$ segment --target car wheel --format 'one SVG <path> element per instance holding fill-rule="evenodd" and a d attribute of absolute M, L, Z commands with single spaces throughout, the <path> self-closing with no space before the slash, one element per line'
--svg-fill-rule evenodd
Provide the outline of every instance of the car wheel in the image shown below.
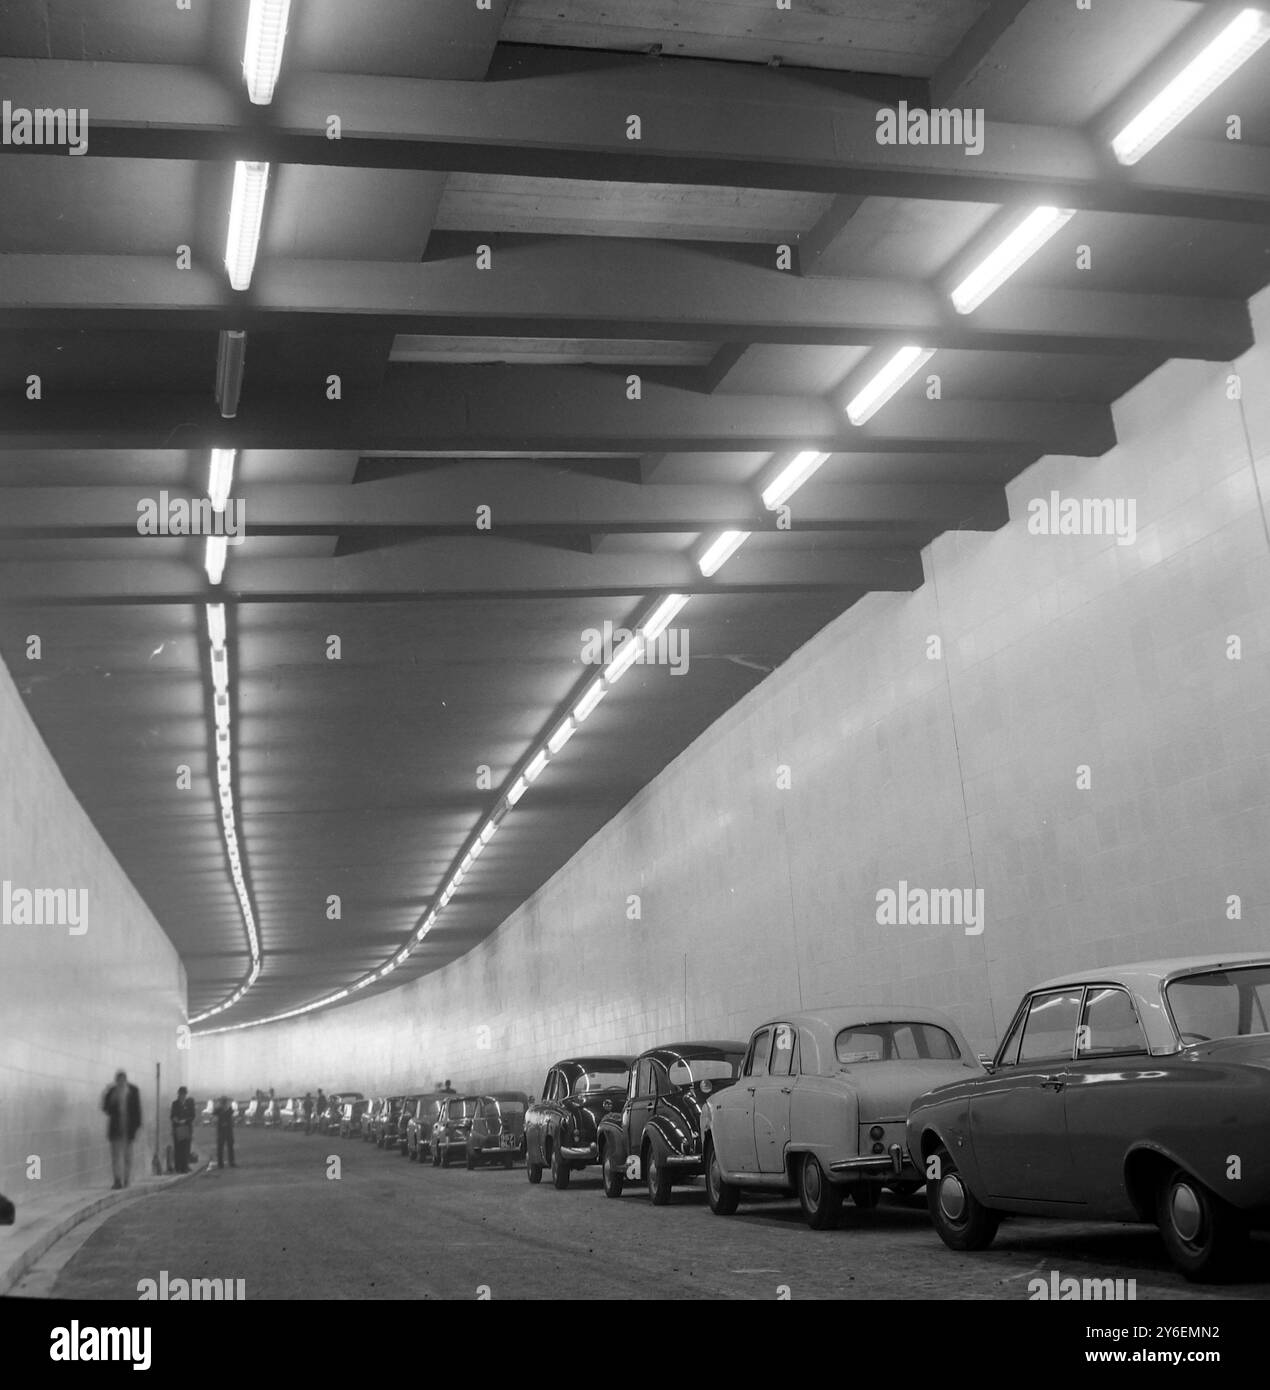
<path fill-rule="evenodd" d="M 854 1204 L 862 1209 L 873 1209 L 878 1206 L 881 1190 L 878 1185 L 871 1183 L 859 1183 L 852 1187 L 851 1194 Z"/>
<path fill-rule="evenodd" d="M 621 1198 L 625 1183 L 625 1174 L 621 1165 L 615 1161 L 612 1145 L 606 1143 L 603 1147 L 601 1157 L 602 1178 L 605 1195 L 610 1198 Z"/>
<path fill-rule="evenodd" d="M 962 1251 L 985 1249 L 992 1241 L 1000 1224 L 1001 1214 L 985 1206 L 973 1193 L 946 1150 L 940 1149 L 936 1155 L 940 1177 L 927 1183 L 927 1203 L 932 1222 L 941 1238 L 952 1249 Z"/>
<path fill-rule="evenodd" d="M 1199 1282 L 1219 1279 L 1229 1272 L 1244 1244 L 1247 1228 L 1238 1216 L 1205 1187 L 1181 1169 L 1174 1169 L 1160 1186 L 1157 1196 L 1157 1221 L 1170 1261 L 1187 1279 Z"/>
<path fill-rule="evenodd" d="M 663 1141 L 654 1138 L 648 1144 L 644 1158 L 644 1171 L 650 1201 L 654 1205 L 666 1205 L 670 1199 L 672 1188 L 672 1176 L 666 1161 L 668 1151 Z"/>
<path fill-rule="evenodd" d="M 556 1189 L 563 1190 L 569 1186 L 571 1171 L 568 1163 L 562 1157 L 559 1145 L 553 1145 L 550 1157 L 550 1170 L 553 1184 Z"/>
<path fill-rule="evenodd" d="M 738 1208 L 740 1196 L 740 1188 L 726 1181 L 723 1177 L 712 1140 L 707 1140 L 705 1161 L 707 1194 L 710 1208 L 714 1214 L 724 1216 L 732 1215 Z"/>
<path fill-rule="evenodd" d="M 543 1165 L 530 1161 L 526 1147 L 525 1156 L 526 1171 L 528 1180 L 531 1184 L 537 1184 L 541 1182 L 543 1173 Z"/>
<path fill-rule="evenodd" d="M 431 1145 L 430 1152 L 431 1161 L 434 1168 L 441 1166 L 441 1157 L 439 1145 L 434 1140 Z"/>
<path fill-rule="evenodd" d="M 830 1229 L 835 1225 L 840 1212 L 843 1194 L 840 1189 L 828 1180 L 820 1163 L 814 1154 L 808 1153 L 804 1155 L 799 1172 L 799 1200 L 810 1228 L 818 1230 Z"/>

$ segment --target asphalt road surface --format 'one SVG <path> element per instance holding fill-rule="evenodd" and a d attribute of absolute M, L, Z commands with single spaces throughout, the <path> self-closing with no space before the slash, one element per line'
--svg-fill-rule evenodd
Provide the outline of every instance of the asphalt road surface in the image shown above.
<path fill-rule="evenodd" d="M 1270 1298 L 1270 1237 L 1255 1238 L 1245 1281 L 1215 1288 L 1189 1284 L 1170 1269 L 1153 1229 L 1102 1224 L 1007 1220 L 990 1250 L 962 1256 L 945 1249 L 929 1225 L 922 1196 L 901 1200 L 887 1196 L 873 1212 L 845 1204 L 838 1230 L 817 1233 L 807 1228 L 795 1199 L 748 1203 L 731 1219 L 712 1216 L 700 1180 L 676 1190 L 668 1207 L 652 1208 L 642 1185 L 630 1185 L 621 1200 L 605 1199 L 596 1169 L 575 1175 L 568 1191 L 528 1183 L 522 1166 L 511 1170 L 433 1169 L 355 1140 L 247 1129 L 236 1135 L 238 1167 L 210 1171 L 81 1226 L 50 1252 L 14 1293 L 95 1299 L 136 1299 L 140 1279 L 167 1277 L 244 1279 L 246 1299 L 437 1299 L 512 1298 L 722 1299 L 831 1298 L 1028 1300 L 1028 1280 L 1040 1276 L 1137 1279 L 1137 1299 Z M 209 1151 L 211 1130 L 199 1129 L 195 1149 Z"/>

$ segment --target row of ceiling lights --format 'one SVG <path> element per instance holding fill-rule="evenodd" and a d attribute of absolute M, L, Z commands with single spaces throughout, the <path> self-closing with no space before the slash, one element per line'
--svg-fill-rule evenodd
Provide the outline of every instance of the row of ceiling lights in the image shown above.
<path fill-rule="evenodd" d="M 510 811 L 649 645 L 656 640 L 690 600 L 688 595 L 670 594 L 657 603 L 615 654 L 612 661 L 586 685 L 563 720 L 518 767 L 497 808 L 468 843 L 411 940 L 384 965 L 344 989 L 282 1014 L 209 1031 L 230 1031 L 288 1019 L 334 1004 L 392 973 L 427 936 Z M 1112 149 L 1122 164 L 1135 164 L 1270 38 L 1270 18 L 1257 9 L 1244 9 L 1111 140 Z M 1033 210 L 952 289 L 950 297 L 956 311 L 965 315 L 977 309 L 1075 215 L 1075 210 L 1043 205 Z M 256 254 L 269 166 L 238 164 L 226 262 L 235 289 L 247 288 Z M 862 426 L 894 396 L 934 354 L 935 350 L 909 344 L 890 355 L 848 402 L 844 410 L 851 425 Z M 256 65 L 259 95 L 251 99 L 269 101 L 280 65 L 288 0 L 255 0 L 251 10 L 281 11 L 281 21 L 261 19 L 253 28 L 273 45 Z M 762 501 L 770 511 L 783 507 L 830 455 L 806 449 L 796 454 L 762 489 Z M 712 578 L 753 533 L 729 528 L 712 537 L 696 560 L 702 577 Z M 208 578 L 217 584 L 224 564 L 224 540 L 214 578 L 209 544 Z M 246 986 L 210 1013 L 217 1012 L 242 998 Z M 249 933 L 254 941 L 249 905 L 241 892 Z M 259 969 L 255 955 L 250 985 Z"/>

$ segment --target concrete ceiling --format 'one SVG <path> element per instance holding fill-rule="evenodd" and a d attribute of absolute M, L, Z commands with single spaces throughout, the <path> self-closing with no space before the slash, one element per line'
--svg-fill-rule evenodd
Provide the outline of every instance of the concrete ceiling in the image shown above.
<path fill-rule="evenodd" d="M 1114 442 L 1109 403 L 1169 356 L 1228 361 L 1250 344 L 1245 299 L 1270 280 L 1266 60 L 1252 63 L 1134 171 L 1113 169 L 1098 151 L 1103 121 L 1161 57 L 1192 41 L 1221 7 L 1170 0 L 1133 0 L 1080 12 L 1067 0 L 822 0 L 781 12 L 768 0 L 718 2 L 535 0 L 370 0 L 297 3 L 274 106 L 251 109 L 239 91 L 245 0 L 181 11 L 136 0 L 14 0 L 0 14 L 0 86 L 12 100 L 88 106 L 89 157 L 0 150 L 0 651 L 71 786 L 184 956 L 195 1013 L 233 992 L 250 964 L 216 815 L 203 604 L 227 602 L 242 843 L 265 956 L 260 980 L 218 1023 L 263 1018 L 348 986 L 402 947 L 509 773 L 568 707 L 583 678 L 582 632 L 633 619 L 655 594 L 690 592 L 691 671 L 635 667 L 516 810 L 428 937 L 384 989 L 469 951 L 694 737 L 823 626 L 870 591 L 920 585 L 920 547 L 943 529 L 1002 525 L 1003 483 L 1043 452 L 1098 455 Z M 210 445 L 236 446 L 249 530 L 216 590 L 204 581 L 201 541 L 137 536 L 136 502 L 159 491 L 201 496 Z M 952 315 L 941 292 L 998 219 L 1041 199 L 1079 208 L 1078 218 L 973 317 Z M 984 105 L 991 124 L 983 157 L 880 150 L 870 136 L 879 103 Z M 840 396 L 872 351 L 916 336 L 937 349 L 942 402 L 912 383 L 861 431 L 843 425 Z M 230 292 L 221 265 L 233 158 L 272 161 L 267 219 L 251 291 Z M 799 497 L 795 530 L 777 533 L 755 487 L 790 449 L 817 443 L 832 457 Z M 222 423 L 211 396 L 222 328 L 248 330 L 247 371 L 239 417 Z M 726 524 L 760 533 L 711 581 L 700 579 L 692 555 Z M 332 108 L 346 116 L 340 142 L 318 133 Z M 633 108 L 646 127 L 636 149 L 620 133 Z M 1230 110 L 1245 121 L 1242 145 L 1223 140 Z M 643 400 L 625 400 L 628 371 L 643 375 Z M 491 534 L 472 527 L 479 504 L 495 510 Z M 44 384 L 36 407 L 20 387 L 34 371 Z M 342 376 L 343 400 L 325 400 L 329 374 Z M 1077 242 L 1093 248 L 1091 269 L 1075 268 Z"/>

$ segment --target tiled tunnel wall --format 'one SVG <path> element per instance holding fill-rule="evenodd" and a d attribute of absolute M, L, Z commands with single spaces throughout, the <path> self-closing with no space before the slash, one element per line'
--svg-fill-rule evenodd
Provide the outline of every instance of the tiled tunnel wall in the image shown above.
<path fill-rule="evenodd" d="M 448 1077 L 461 1087 L 508 1085 L 536 1091 L 551 1060 L 573 1052 L 638 1049 L 679 1035 L 743 1037 L 765 1013 L 846 1001 L 934 1005 L 953 1012 L 981 1048 L 994 1043 L 1026 985 L 1073 966 L 1270 944 L 1270 544 L 1265 497 L 1270 485 L 1270 292 L 1252 306 L 1260 343 L 1237 364 L 1168 363 L 1115 406 L 1119 445 L 1100 460 L 1047 457 L 1010 485 L 1011 524 L 996 534 L 945 534 L 926 552 L 926 584 L 914 595 L 873 595 L 833 623 L 696 741 L 478 949 L 443 970 L 384 995 L 305 1019 L 196 1041 L 192 1064 L 195 1088 L 404 1090 Z M 983 890 L 983 928 L 878 924 L 878 892 L 900 886 Z M 1029 502 L 1060 497 L 1134 499 L 1137 531 L 1130 545 L 1108 535 L 1034 535 Z M 640 895 L 640 920 L 627 919 L 629 894 Z"/>
<path fill-rule="evenodd" d="M 144 1127 L 134 1151 L 134 1176 L 149 1165 L 155 1137 L 155 1067 L 160 1064 L 165 1107 L 183 1080 L 188 1051 L 179 1048 L 178 1029 L 185 1021 L 186 975 L 177 953 L 66 784 L 28 714 L 8 669 L 0 662 L 0 1191 L 20 1205 L 25 1196 L 110 1184 L 111 1168 L 100 1097 L 117 1070 L 124 1069 L 141 1090 Z M 64 925 L 34 925 L 23 907 L 25 891 L 68 889 L 85 911 L 66 912 Z"/>

